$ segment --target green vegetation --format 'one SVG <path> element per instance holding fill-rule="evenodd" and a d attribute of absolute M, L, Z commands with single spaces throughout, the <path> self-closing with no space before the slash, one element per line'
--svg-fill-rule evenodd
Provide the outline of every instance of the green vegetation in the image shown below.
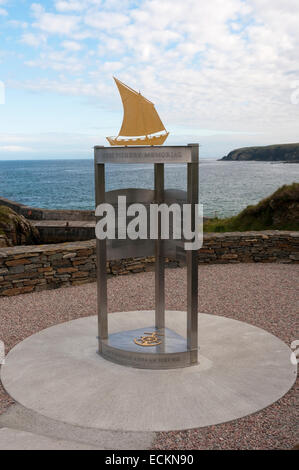
<path fill-rule="evenodd" d="M 7 207 L 3 205 L 0 205 L 0 221 L 4 221 L 10 213 L 10 209 Z"/>
<path fill-rule="evenodd" d="M 7 224 L 7 220 L 9 216 L 10 210 L 8 207 L 1 205 L 0 206 L 0 235 L 5 235 L 5 233 L 3 229 L 4 224 Z"/>
<path fill-rule="evenodd" d="M 39 239 L 39 235 L 38 231 L 27 219 L 10 208 L 4 205 L 0 205 L 0 234 L 3 238 L 4 235 L 4 240 L 7 246 L 19 245 L 28 244 L 33 244 L 37 243 Z"/>
<path fill-rule="evenodd" d="M 236 216 L 229 218 L 221 219 L 217 218 L 211 219 L 204 223 L 204 232 L 230 232 L 239 231 L 262 230 L 288 230 L 299 231 L 299 183 L 294 183 L 290 185 L 285 185 L 280 188 L 270 196 L 264 199 L 257 204 L 249 206 Z"/>

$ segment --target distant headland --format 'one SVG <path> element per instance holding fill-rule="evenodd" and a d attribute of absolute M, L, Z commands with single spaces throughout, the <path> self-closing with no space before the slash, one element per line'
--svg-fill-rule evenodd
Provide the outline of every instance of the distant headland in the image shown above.
<path fill-rule="evenodd" d="M 267 146 L 263 146 L 247 147 L 236 149 L 232 151 L 226 156 L 225 156 L 219 160 L 224 161 L 278 161 L 294 163 L 299 163 L 299 143 L 295 143 L 291 144 L 280 144 Z"/>

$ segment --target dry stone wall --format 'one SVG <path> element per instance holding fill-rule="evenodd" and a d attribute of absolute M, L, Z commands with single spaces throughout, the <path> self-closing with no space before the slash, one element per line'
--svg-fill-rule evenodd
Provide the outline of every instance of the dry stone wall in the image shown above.
<path fill-rule="evenodd" d="M 74 286 L 94 281 L 96 277 L 96 244 L 94 240 L 80 242 L 43 245 L 20 246 L 5 248 L 0 248 L 0 296 L 9 296 L 65 286 Z M 199 264 L 235 263 L 246 262 L 266 262 L 299 263 L 299 232 L 266 231 L 261 232 L 225 233 L 221 234 L 209 233 L 204 235 L 204 243 L 202 248 L 199 252 Z M 107 272 L 109 276 L 141 272 L 154 269 L 154 257 L 132 258 L 107 262 Z M 178 267 L 180 263 L 174 260 L 166 259 L 166 267 Z"/>

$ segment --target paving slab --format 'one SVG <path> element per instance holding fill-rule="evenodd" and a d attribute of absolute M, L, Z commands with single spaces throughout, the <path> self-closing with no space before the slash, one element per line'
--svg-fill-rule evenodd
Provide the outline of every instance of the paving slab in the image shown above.
<path fill-rule="evenodd" d="M 2 428 L 0 431 L 0 450 L 100 450 L 96 448 L 97 447 L 81 444 L 76 442 L 54 439 L 39 435 L 23 431 L 12 429 L 6 428 Z"/>
<path fill-rule="evenodd" d="M 215 315 L 199 314 L 199 342 L 200 348 L 199 365 L 175 370 L 150 370 L 136 369 L 111 363 L 97 354 L 97 322 L 95 317 L 82 318 L 46 329 L 26 339 L 11 350 L 1 371 L 2 382 L 7 391 L 19 404 L 49 418 L 76 426 L 114 431 L 147 432 L 187 429 L 211 425 L 233 420 L 258 411 L 276 401 L 290 389 L 296 378 L 296 366 L 289 361 L 291 352 L 286 344 L 266 331 L 246 323 Z M 154 312 L 150 311 L 113 313 L 109 318 L 110 332 L 115 332 L 145 327 L 154 322 Z M 186 334 L 186 312 L 167 311 L 166 324 L 180 335 Z"/>
<path fill-rule="evenodd" d="M 112 450 L 143 450 L 151 448 L 155 437 L 155 433 L 149 432 L 132 432 L 104 430 L 93 428 L 87 428 L 80 426 L 68 424 L 60 420 L 54 420 L 22 406 L 17 403 L 8 408 L 6 412 L 0 415 L 0 428 L 4 427 L 28 432 L 29 433 L 36 434 L 62 441 L 66 440 L 88 445 L 93 446 L 99 449 Z"/>

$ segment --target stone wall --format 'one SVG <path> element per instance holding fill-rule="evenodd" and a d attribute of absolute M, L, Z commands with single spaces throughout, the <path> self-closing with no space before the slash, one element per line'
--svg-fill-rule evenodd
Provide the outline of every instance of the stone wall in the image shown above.
<path fill-rule="evenodd" d="M 35 220 L 43 220 L 84 221 L 95 221 L 95 217 L 94 210 L 65 210 L 45 209 L 28 206 L 0 197 L 0 205 L 7 206 L 11 208 L 17 213 L 24 216 L 28 219 Z"/>
<path fill-rule="evenodd" d="M 95 228 L 96 222 L 90 221 L 70 221 L 52 220 L 54 221 L 46 220 L 39 221 L 30 221 L 38 230 L 40 238 L 40 243 L 45 244 L 72 242 L 90 240 L 95 238 Z"/>
<path fill-rule="evenodd" d="M 62 286 L 74 286 L 94 281 L 96 277 L 96 263 L 95 240 L 80 242 L 33 246 L 19 246 L 7 248 L 0 248 L 0 296 L 8 296 L 55 288 Z M 222 234 L 209 233 L 204 235 L 204 246 L 199 252 L 199 264 L 235 263 L 244 262 L 266 262 L 299 263 L 299 232 L 266 231 L 261 232 L 226 233 Z M 107 262 L 107 271 L 109 275 L 122 275 L 150 270 L 154 270 L 154 257 L 134 258 Z M 167 267 L 179 267 L 179 262 L 166 259 Z"/>

